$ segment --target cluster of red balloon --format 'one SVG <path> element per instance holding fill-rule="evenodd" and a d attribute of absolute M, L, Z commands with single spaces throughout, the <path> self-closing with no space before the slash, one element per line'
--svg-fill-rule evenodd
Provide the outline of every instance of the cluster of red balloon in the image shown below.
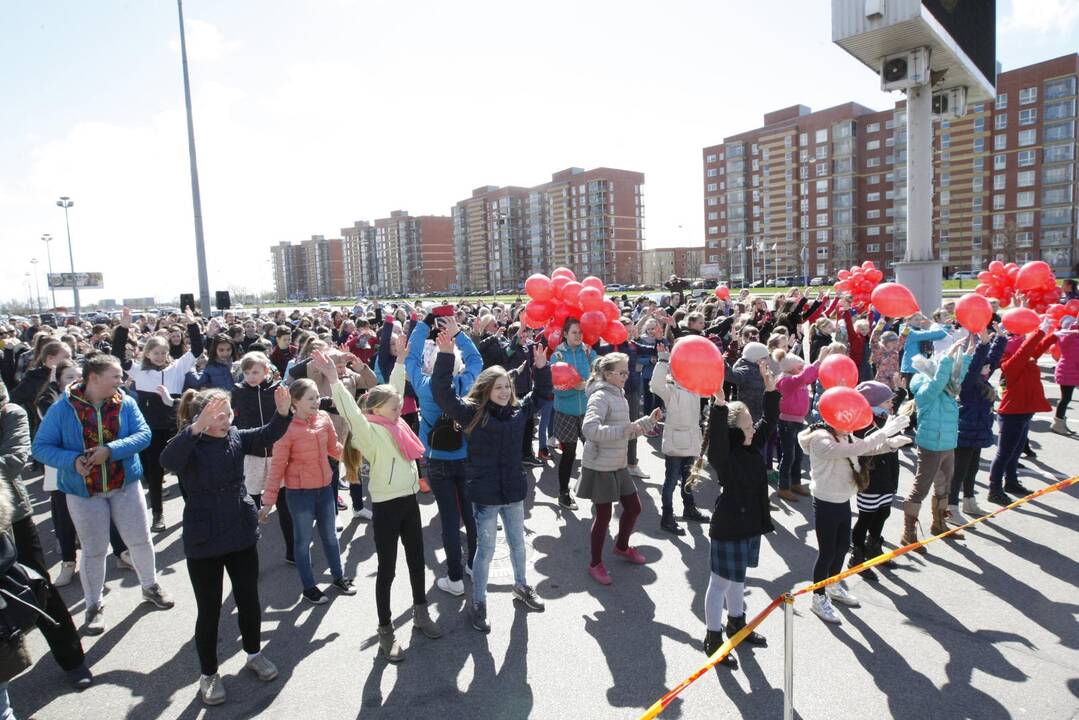
<path fill-rule="evenodd" d="M 979 283 L 974 291 L 980 295 L 999 300 L 1001 307 L 1008 308 L 1016 293 L 1021 293 L 1027 298 L 1027 306 L 1037 313 L 1045 313 L 1049 305 L 1059 300 L 1059 290 L 1056 283 L 1056 279 L 1049 265 L 1043 261 L 1031 261 L 1020 267 L 1015 263 L 1004 263 L 992 260 L 987 271 L 982 271 L 978 277 Z"/>
<path fill-rule="evenodd" d="M 883 273 L 877 269 L 872 261 L 867 260 L 860 266 L 853 266 L 848 270 L 839 270 L 838 275 L 838 281 L 834 286 L 836 291 L 850 294 L 852 298 L 852 305 L 860 310 L 864 310 L 869 303 L 873 291 L 883 278 Z"/>
<path fill-rule="evenodd" d="M 1016 290 L 1015 285 L 1020 266 L 1013 262 L 1005 264 L 995 260 L 989 264 L 988 270 L 980 272 L 978 276 L 979 283 L 974 292 L 988 298 L 995 298 L 1000 302 L 1000 306 L 1006 308 L 1011 304 Z"/>
<path fill-rule="evenodd" d="M 619 321 L 621 310 L 617 304 L 604 296 L 605 290 L 603 282 L 598 278 L 590 276 L 579 282 L 573 272 L 567 268 L 557 268 L 551 277 L 538 273 L 532 275 L 525 281 L 525 292 L 532 299 L 526 304 L 521 321 L 530 328 L 542 329 L 550 347 L 555 347 L 561 343 L 563 326 L 568 317 L 579 319 L 585 345 L 595 345 L 600 338 L 615 346 L 627 341 L 628 333 L 624 325 Z"/>
<path fill-rule="evenodd" d="M 555 362 L 551 367 L 552 383 L 555 389 L 562 390 L 569 390 L 574 388 L 582 382 L 582 378 L 573 366 L 565 362 Z"/>

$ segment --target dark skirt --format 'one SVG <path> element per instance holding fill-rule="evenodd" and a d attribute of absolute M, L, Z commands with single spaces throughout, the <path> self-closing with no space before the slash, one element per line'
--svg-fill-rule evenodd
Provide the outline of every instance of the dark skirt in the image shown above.
<path fill-rule="evenodd" d="M 759 561 L 760 545 L 760 535 L 736 540 L 720 540 L 712 539 L 710 543 L 711 556 L 710 560 L 711 572 L 734 582 L 744 582 L 746 577 L 746 571 L 748 567 L 756 567 Z"/>
<path fill-rule="evenodd" d="M 577 488 L 577 497 L 591 500 L 594 503 L 612 503 L 618 501 L 621 497 L 636 493 L 636 487 L 633 479 L 625 468 L 614 471 L 601 471 L 588 468 L 582 468 Z"/>
<path fill-rule="evenodd" d="M 561 443 L 568 444 L 576 443 L 582 438 L 581 431 L 581 427 L 583 420 L 583 416 L 577 416 L 565 414 L 555 410 L 552 414 L 550 426 L 551 432 Z"/>

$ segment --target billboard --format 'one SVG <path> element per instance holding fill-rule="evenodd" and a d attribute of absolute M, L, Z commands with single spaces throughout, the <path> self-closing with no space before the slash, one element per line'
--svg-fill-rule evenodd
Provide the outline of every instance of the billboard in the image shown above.
<path fill-rule="evenodd" d="M 71 289 L 77 287 L 81 289 L 99 289 L 103 288 L 103 273 L 99 272 L 84 272 L 82 273 L 48 273 L 48 286 L 52 289 Z"/>
<path fill-rule="evenodd" d="M 925 7 L 940 24 L 986 79 L 995 84 L 996 72 L 996 15 L 995 0 L 922 0 Z"/>

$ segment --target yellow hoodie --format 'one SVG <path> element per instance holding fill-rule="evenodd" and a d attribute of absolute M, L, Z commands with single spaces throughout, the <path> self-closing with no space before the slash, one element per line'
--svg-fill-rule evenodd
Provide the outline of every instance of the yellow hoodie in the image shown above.
<path fill-rule="evenodd" d="M 346 421 L 350 430 L 349 444 L 364 455 L 371 466 L 369 488 L 372 501 L 376 503 L 413 495 L 419 490 L 418 475 L 415 463 L 405 459 L 398 449 L 396 442 L 385 428 L 370 423 L 361 412 L 353 396 L 341 381 L 337 380 L 331 384 L 331 395 L 338 412 Z M 405 382 L 405 370 L 402 362 L 397 362 L 390 376 L 389 383 L 403 396 Z"/>

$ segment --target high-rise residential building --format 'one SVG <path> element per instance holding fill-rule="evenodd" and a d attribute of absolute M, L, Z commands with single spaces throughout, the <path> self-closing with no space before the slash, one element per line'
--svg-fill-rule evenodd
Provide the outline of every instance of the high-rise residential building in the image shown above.
<path fill-rule="evenodd" d="M 345 292 L 343 239 L 328 239 L 321 235 L 313 235 L 310 239 L 301 241 L 297 246 L 283 241 L 271 248 L 271 259 L 273 267 L 275 294 L 279 301 L 342 296 Z"/>
<path fill-rule="evenodd" d="M 706 264 L 717 268 L 719 277 L 735 282 L 787 276 L 834 276 L 841 269 L 870 258 L 889 275 L 895 263 L 902 260 L 906 235 L 906 120 L 905 103 L 899 101 L 892 110 L 876 111 L 850 103 L 814 113 L 802 105 L 767 113 L 760 128 L 725 138 L 723 143 L 703 149 Z M 1079 74 L 1079 55 L 1072 54 L 998 75 L 996 103 L 973 103 L 963 118 L 938 118 L 934 124 L 934 186 L 933 247 L 948 272 L 983 268 L 993 259 L 1021 262 L 1043 258 L 1060 274 L 1069 273 L 1079 259 L 1075 181 L 1076 137 L 1076 79 Z"/>
<path fill-rule="evenodd" d="M 672 247 L 647 249 L 642 256 L 642 282 L 647 285 L 659 287 L 673 275 L 682 278 L 700 278 L 705 257 L 705 247 L 700 247 Z"/>
<path fill-rule="evenodd" d="M 410 216 L 406 210 L 392 211 L 389 218 L 376 219 L 373 223 L 358 221 L 348 228 L 343 227 L 346 293 L 353 296 L 386 296 L 444 291 L 455 281 L 452 218 L 444 216 Z"/>
<path fill-rule="evenodd" d="M 550 273 L 557 266 L 567 266 L 580 276 L 595 275 L 609 284 L 640 283 L 643 234 L 643 173 L 606 168 L 587 170 L 571 168 L 553 174 L 551 182 L 530 188 L 484 186 L 474 190 L 471 197 L 457 203 L 452 210 L 454 249 L 460 290 L 486 292 L 495 290 L 518 291 L 528 276 L 536 272 Z"/>

